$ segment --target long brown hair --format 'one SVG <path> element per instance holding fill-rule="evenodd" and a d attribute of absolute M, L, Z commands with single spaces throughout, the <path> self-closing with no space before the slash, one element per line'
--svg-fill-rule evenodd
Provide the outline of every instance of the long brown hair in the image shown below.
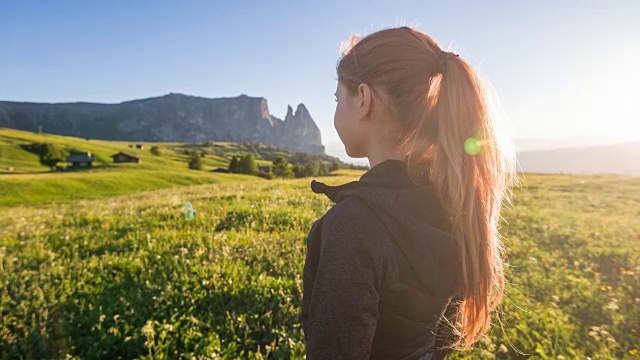
<path fill-rule="evenodd" d="M 498 228 L 501 206 L 508 198 L 509 185 L 513 178 L 514 153 L 499 131 L 498 123 L 492 113 L 488 95 L 479 77 L 469 64 L 457 55 L 442 50 L 438 43 L 425 33 L 406 27 L 379 30 L 365 37 L 353 36 L 345 48 L 337 67 L 338 79 L 350 92 L 355 93 L 359 84 L 364 83 L 371 87 L 375 96 L 383 101 L 392 121 L 388 127 L 393 130 L 395 145 L 406 153 L 410 171 L 415 181 L 426 176 L 433 185 L 451 221 L 453 236 L 459 244 L 464 286 L 463 299 L 453 323 L 453 330 L 459 335 L 453 345 L 467 350 L 490 328 L 491 313 L 501 301 L 504 289 L 503 252 Z"/>

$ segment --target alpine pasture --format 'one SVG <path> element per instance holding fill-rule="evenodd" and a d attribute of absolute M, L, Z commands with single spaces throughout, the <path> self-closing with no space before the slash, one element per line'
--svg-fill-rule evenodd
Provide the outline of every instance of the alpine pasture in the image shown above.
<path fill-rule="evenodd" d="M 0 168 L 15 167 L 12 173 L 0 174 L 0 359 L 304 359 L 304 340 L 299 321 L 306 236 L 313 222 L 333 206 L 330 200 L 309 190 L 311 178 L 267 180 L 252 176 L 189 170 L 182 156 L 171 149 L 189 144 L 158 144 L 163 155 L 149 155 L 149 150 L 127 149 L 129 143 L 97 141 L 0 129 Z M 580 176 L 520 174 L 520 187 L 513 189 L 512 204 L 505 208 L 501 227 L 505 246 L 507 285 L 504 299 L 489 335 L 471 352 L 450 354 L 449 359 L 640 359 L 640 178 L 617 176 Z M 19 144 L 45 139 L 78 148 L 91 148 L 102 167 L 82 171 L 53 173 L 38 164 L 37 156 L 20 150 Z M 318 179 L 332 185 L 357 180 L 363 171 L 342 170 Z M 144 157 L 141 164 L 110 164 L 109 154 L 125 150 Z M 227 165 L 228 157 L 223 153 L 207 155 L 202 159 L 208 168 Z M 196 210 L 192 220 L 182 214 L 182 204 L 188 200 Z M 227 144 L 231 152 L 243 152 L 236 144 Z"/>

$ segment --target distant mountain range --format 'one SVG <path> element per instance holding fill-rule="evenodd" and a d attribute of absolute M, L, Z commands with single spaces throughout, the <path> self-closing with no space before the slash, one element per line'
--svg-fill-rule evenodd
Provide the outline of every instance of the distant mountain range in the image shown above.
<path fill-rule="evenodd" d="M 631 141 L 622 143 L 583 147 L 577 147 L 559 148 L 547 150 L 523 151 L 518 153 L 519 170 L 526 172 L 553 173 L 580 174 L 617 174 L 635 176 L 640 176 L 640 141 Z"/>
<path fill-rule="evenodd" d="M 283 148 L 288 150 L 320 154 L 326 154 L 322 144 L 320 131 L 304 105 L 299 103 L 295 112 L 289 105 L 284 121 L 270 114 L 265 98 L 243 95 L 232 98 L 206 98 L 172 93 L 164 96 L 111 104 L 77 102 L 73 103 L 40 103 L 0 101 L 0 127 L 31 131 L 37 131 L 42 125 L 42 131 L 47 133 L 103 140 L 170 142 L 190 142 L 219 141 L 255 143 Z"/>

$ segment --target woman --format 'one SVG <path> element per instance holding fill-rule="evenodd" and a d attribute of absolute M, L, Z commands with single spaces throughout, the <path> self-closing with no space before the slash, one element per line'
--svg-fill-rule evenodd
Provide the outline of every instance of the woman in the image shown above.
<path fill-rule="evenodd" d="M 338 63 L 337 105 L 334 124 L 348 155 L 355 158 L 368 157 L 371 168 L 359 180 L 335 187 L 313 180 L 312 191 L 326 195 L 336 203 L 325 215 L 314 223 L 308 235 L 301 320 L 307 343 L 307 359 L 440 359 L 453 348 L 468 349 L 489 329 L 491 314 L 501 299 L 504 286 L 503 263 L 498 227 L 501 204 L 505 201 L 512 174 L 513 155 L 501 141 L 482 86 L 472 67 L 457 55 L 444 51 L 428 34 L 406 27 L 381 30 L 363 38 L 353 37 Z"/>

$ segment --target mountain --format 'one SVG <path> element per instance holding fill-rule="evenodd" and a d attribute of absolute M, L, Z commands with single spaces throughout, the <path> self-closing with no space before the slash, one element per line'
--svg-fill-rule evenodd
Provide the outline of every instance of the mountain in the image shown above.
<path fill-rule="evenodd" d="M 578 148 L 569 148 L 533 151 L 523 151 L 518 153 L 519 170 L 526 172 L 582 174 L 597 174 L 601 173 L 640 176 L 640 140 L 622 143 Z"/>
<path fill-rule="evenodd" d="M 4 127 L 37 132 L 39 126 L 43 126 L 43 132 L 84 138 L 107 140 L 164 142 L 188 142 L 219 141 L 255 143 L 308 153 L 325 154 L 325 150 L 322 144 L 320 131 L 304 105 L 299 103 L 295 111 L 289 106 L 284 121 L 270 114 L 265 98 L 243 95 L 232 98 L 206 98 L 172 93 L 164 96 L 123 102 L 118 104 L 86 103 L 37 103 L 0 101 L 0 127 Z"/>

